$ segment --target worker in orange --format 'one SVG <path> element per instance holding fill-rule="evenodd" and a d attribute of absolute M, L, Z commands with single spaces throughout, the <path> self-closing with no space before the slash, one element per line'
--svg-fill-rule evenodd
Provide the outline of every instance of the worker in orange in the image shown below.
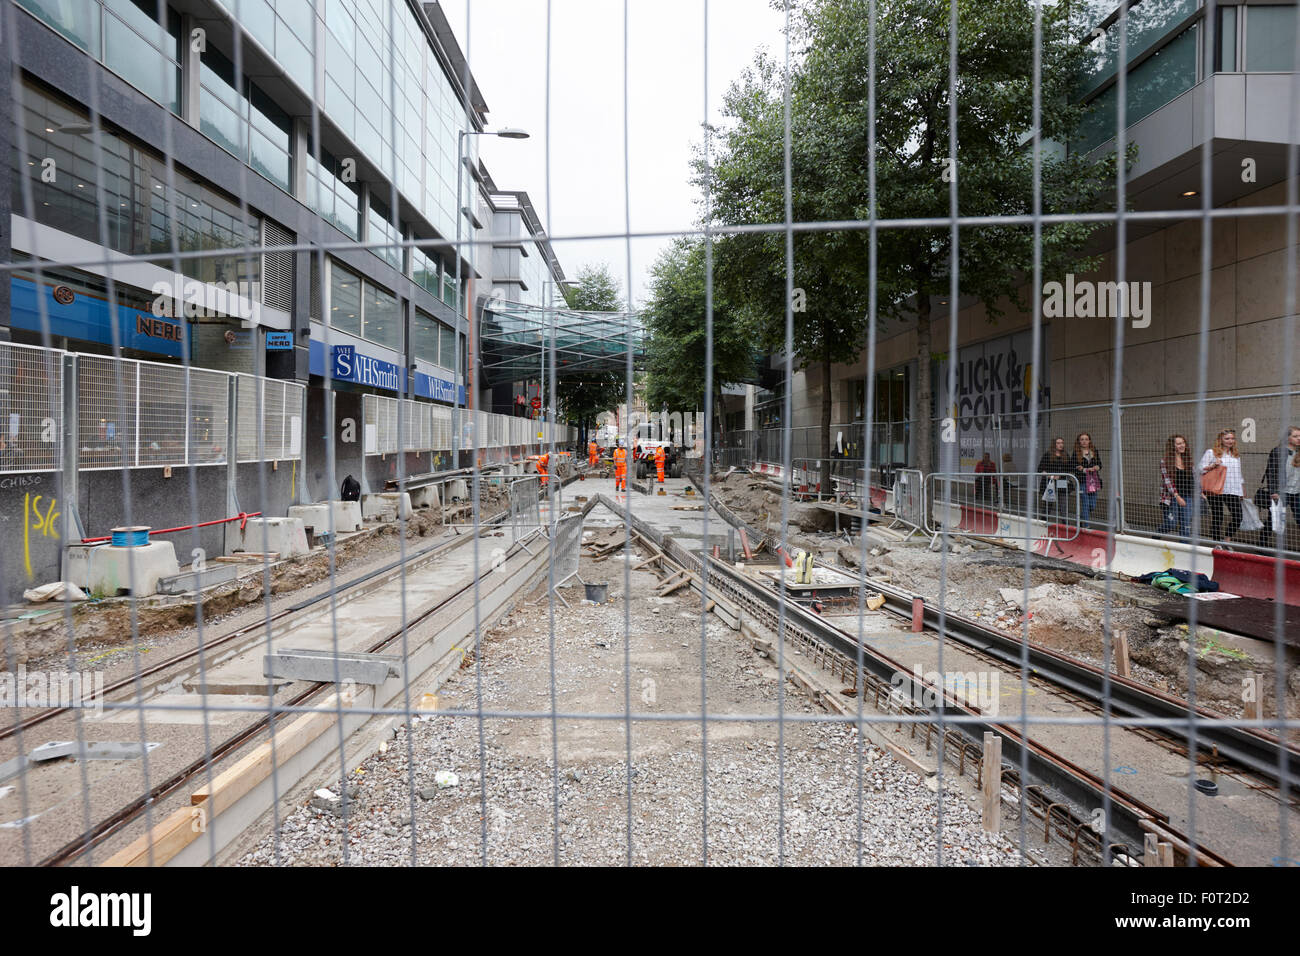
<path fill-rule="evenodd" d="M 549 454 L 542 454 L 537 457 L 537 466 L 540 479 L 540 483 L 543 487 L 547 486 L 549 478 L 548 472 L 549 462 Z"/>
<path fill-rule="evenodd" d="M 657 482 L 661 484 L 665 482 L 665 449 L 663 445 L 656 446 L 654 454 L 657 476 Z"/>
<path fill-rule="evenodd" d="M 615 473 L 615 481 L 616 491 L 626 491 L 627 452 L 621 441 L 618 448 L 614 452 L 613 457 Z"/>
<path fill-rule="evenodd" d="M 594 440 L 589 442 L 588 447 L 588 454 L 589 466 L 593 468 L 597 465 L 597 457 L 598 451 L 596 442 Z"/>

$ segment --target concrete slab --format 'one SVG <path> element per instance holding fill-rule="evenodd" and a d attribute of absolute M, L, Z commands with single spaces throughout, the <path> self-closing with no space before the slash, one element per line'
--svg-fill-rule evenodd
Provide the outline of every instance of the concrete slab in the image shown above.
<path fill-rule="evenodd" d="M 300 516 L 248 518 L 245 529 L 240 529 L 239 523 L 233 522 L 227 525 L 226 538 L 228 552 L 278 553 L 281 558 L 306 553 L 310 550 L 306 532 L 306 523 Z"/>
<path fill-rule="evenodd" d="M 461 501 L 468 499 L 468 486 L 466 481 L 462 479 L 456 479 L 444 483 L 446 501 L 462 500 Z"/>
<path fill-rule="evenodd" d="M 159 579 L 177 576 L 180 571 L 172 541 L 151 540 L 149 544 L 137 547 L 118 547 L 110 545 L 70 545 L 65 552 L 63 580 L 74 582 L 91 596 L 117 596 L 128 593 L 138 596 L 148 596 L 158 593 Z"/>
<path fill-rule="evenodd" d="M 389 521 L 397 520 L 400 511 L 402 517 L 410 519 L 412 512 L 412 498 L 410 493 L 385 492 L 375 494 L 363 495 L 361 502 L 363 519 L 374 519 Z"/>
<path fill-rule="evenodd" d="M 312 649 L 283 649 L 265 655 L 263 668 L 265 676 L 317 682 L 332 683 L 351 680 L 358 683 L 371 684 L 382 684 L 389 676 L 401 676 L 401 656 L 363 653 L 333 653 Z"/>

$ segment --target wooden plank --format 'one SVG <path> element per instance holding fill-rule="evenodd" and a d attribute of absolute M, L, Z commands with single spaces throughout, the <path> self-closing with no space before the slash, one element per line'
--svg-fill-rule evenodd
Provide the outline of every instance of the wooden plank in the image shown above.
<path fill-rule="evenodd" d="M 188 806 L 179 808 L 154 826 L 151 830 L 100 864 L 106 867 L 143 867 L 151 865 L 161 865 L 175 856 L 207 830 L 203 811 Z M 150 846 L 154 858 L 150 861 Z"/>
<path fill-rule="evenodd" d="M 1001 736 L 987 731 L 983 738 L 983 770 L 982 774 L 983 796 L 983 808 L 982 817 L 984 831 L 998 833 L 1001 826 L 1001 778 L 1002 774 L 1001 757 Z"/>
<path fill-rule="evenodd" d="M 660 596 L 666 596 L 691 583 L 695 576 L 688 573 L 685 577 L 668 587 L 662 589 L 658 592 Z"/>
<path fill-rule="evenodd" d="M 1264 675 L 1260 673 L 1252 673 L 1247 676 L 1250 684 L 1243 696 L 1243 718 L 1250 720 L 1258 720 L 1262 718 L 1263 708 Z"/>
<path fill-rule="evenodd" d="M 1116 669 L 1118 676 L 1127 678 L 1131 676 L 1130 649 L 1126 631 L 1120 630 L 1115 634 L 1115 647 Z"/>

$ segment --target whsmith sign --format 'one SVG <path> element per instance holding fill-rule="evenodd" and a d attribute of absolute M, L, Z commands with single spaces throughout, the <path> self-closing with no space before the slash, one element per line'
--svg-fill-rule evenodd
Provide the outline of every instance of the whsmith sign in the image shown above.
<path fill-rule="evenodd" d="M 402 370 L 395 364 L 357 353 L 354 345 L 337 345 L 332 347 L 333 368 L 332 373 L 334 379 L 395 391 L 400 391 L 402 387 Z"/>

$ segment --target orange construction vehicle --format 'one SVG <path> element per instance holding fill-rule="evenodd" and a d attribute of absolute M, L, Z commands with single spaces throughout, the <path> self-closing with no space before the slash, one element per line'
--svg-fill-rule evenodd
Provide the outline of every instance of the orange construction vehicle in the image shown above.
<path fill-rule="evenodd" d="M 654 457 L 656 468 L 657 478 L 657 482 L 661 484 L 665 482 L 665 466 L 666 454 L 664 445 L 660 444 L 654 449 Z"/>
<path fill-rule="evenodd" d="M 616 491 L 626 491 L 627 453 L 626 449 L 620 445 L 613 453 L 613 457 L 615 473 L 615 483 Z"/>

